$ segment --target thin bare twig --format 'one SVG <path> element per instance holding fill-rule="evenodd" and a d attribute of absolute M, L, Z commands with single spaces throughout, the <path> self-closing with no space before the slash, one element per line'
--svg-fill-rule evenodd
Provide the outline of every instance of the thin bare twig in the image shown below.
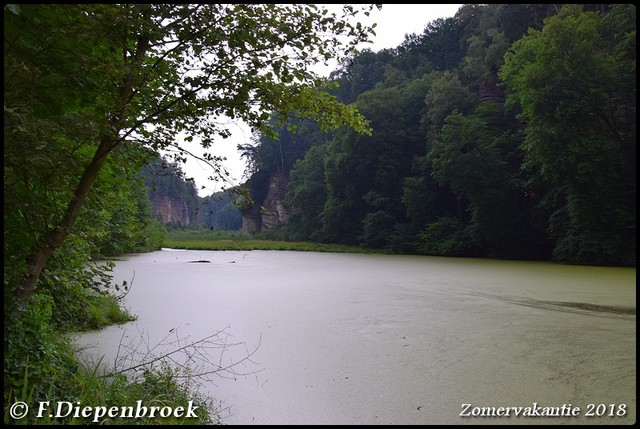
<path fill-rule="evenodd" d="M 250 349 L 243 343 L 236 343 L 228 341 L 231 335 L 228 331 L 229 326 L 210 335 L 195 341 L 185 342 L 189 337 L 181 338 L 176 328 L 172 329 L 162 340 L 151 347 L 148 335 L 138 330 L 138 341 L 135 345 L 132 340 L 127 346 L 123 342 L 126 331 L 122 335 L 115 360 L 113 371 L 103 377 L 107 377 L 117 374 L 125 374 L 137 371 L 150 369 L 156 366 L 171 370 L 174 379 L 190 382 L 213 381 L 210 376 L 215 376 L 227 379 L 253 375 L 262 370 L 238 371 L 238 366 L 259 365 L 253 359 L 261 344 L 262 336 L 260 335 L 258 343 L 254 348 Z M 225 362 L 224 356 L 227 351 L 238 346 L 244 346 L 244 355 L 236 361 Z M 167 347 L 171 350 L 155 355 L 156 350 L 165 350 Z M 212 354 L 213 350 L 219 351 L 218 357 Z M 131 364 L 125 367 L 126 361 Z"/>

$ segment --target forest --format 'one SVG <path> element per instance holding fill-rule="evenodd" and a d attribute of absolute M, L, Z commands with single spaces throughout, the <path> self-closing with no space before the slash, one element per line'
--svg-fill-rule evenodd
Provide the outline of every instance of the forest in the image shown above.
<path fill-rule="evenodd" d="M 344 103 L 354 103 L 369 121 L 373 135 L 363 135 L 344 128 L 325 134 L 309 121 L 290 121 L 281 127 L 278 137 L 263 136 L 243 149 L 253 173 L 247 184 L 257 205 L 264 199 L 271 176 L 282 175 L 288 178 L 285 202 L 291 219 L 280 234 L 295 239 L 383 248 L 396 252 L 435 255 L 550 260 L 566 263 L 623 266 L 635 266 L 636 254 L 635 6 L 629 5 L 463 5 L 454 17 L 428 22 L 423 33 L 407 36 L 399 47 L 378 52 L 364 51 L 331 75 L 338 85 L 332 92 Z"/>
<path fill-rule="evenodd" d="M 131 285 L 111 283 L 112 263 L 98 263 L 108 257 L 160 249 L 167 226 L 154 215 L 154 196 L 186 198 L 198 226 L 239 229 L 238 208 L 246 216 L 260 211 L 274 177 L 284 178 L 283 203 L 289 219 L 272 229 L 283 239 L 359 246 L 406 254 L 546 260 L 585 265 L 636 266 L 636 133 L 635 6 L 627 4 L 465 4 L 453 17 L 425 23 L 424 33 L 408 35 L 400 46 L 376 52 L 355 49 L 376 31 L 346 19 L 357 14 L 348 4 L 342 16 L 326 15 L 314 5 L 8 5 L 4 5 L 4 374 L 5 424 L 8 404 L 18 400 L 41 400 L 90 393 L 63 333 L 119 323 L 135 317 L 118 308 L 117 297 Z M 253 143 L 239 147 L 247 161 L 250 178 L 234 191 L 242 203 L 224 192 L 202 200 L 179 166 L 187 157 L 179 142 L 197 139 L 206 148 L 231 135 L 224 123 L 209 119 L 224 116 L 246 122 L 256 134 Z M 177 388 L 160 375 L 149 374 L 132 395 L 156 394 L 161 386 Z M 313 73 L 308 65 L 337 57 L 344 59 L 328 79 Z M 214 176 L 226 178 L 221 159 L 205 154 Z M 110 386 L 102 398 L 117 402 L 125 393 Z M 164 149 L 177 149 L 171 161 L 161 158 Z"/>

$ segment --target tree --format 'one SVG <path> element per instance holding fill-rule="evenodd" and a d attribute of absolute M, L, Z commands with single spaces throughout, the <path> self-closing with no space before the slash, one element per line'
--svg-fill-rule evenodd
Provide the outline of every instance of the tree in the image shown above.
<path fill-rule="evenodd" d="M 388 245 L 396 223 L 403 220 L 404 214 L 402 203 L 402 178 L 409 174 L 414 156 L 425 153 L 420 122 L 425 96 L 437 74 L 426 74 L 418 79 L 408 79 L 399 71 L 389 66 L 386 75 L 389 80 L 380 83 L 375 89 L 360 94 L 357 101 L 358 108 L 369 118 L 374 134 L 370 136 L 356 135 L 352 132 L 337 133 L 332 141 L 328 143 L 325 170 L 327 200 L 322 214 L 324 235 L 330 241 L 369 246 Z"/>
<path fill-rule="evenodd" d="M 635 264 L 635 188 L 635 21 L 629 18 L 636 13 L 633 5 L 616 5 L 610 15 L 584 11 L 580 5 L 563 6 L 558 15 L 546 19 L 542 30 L 530 30 L 527 35 L 515 43 L 506 55 L 499 75 L 507 89 L 507 105 L 520 110 L 519 118 L 525 123 L 524 134 L 525 166 L 542 177 L 552 188 L 547 199 L 552 211 L 548 227 L 556 242 L 554 255 L 557 260 L 594 264 Z"/>
<path fill-rule="evenodd" d="M 354 102 L 361 93 L 373 89 L 378 82 L 384 80 L 385 65 L 391 62 L 394 56 L 391 50 L 387 49 L 382 50 L 376 53 L 367 49 L 362 52 L 344 65 L 342 69 L 335 70 L 332 75 L 339 83 L 339 87 L 333 90 L 337 97 L 345 102 Z"/>
<path fill-rule="evenodd" d="M 484 103 L 476 108 L 474 114 L 466 116 L 456 112 L 447 117 L 440 137 L 433 141 L 428 157 L 432 162 L 434 178 L 441 184 L 447 184 L 451 190 L 467 208 L 469 219 L 463 217 L 458 219 L 459 224 L 468 225 L 468 230 L 464 239 L 483 251 L 485 255 L 493 257 L 520 258 L 537 257 L 544 245 L 540 240 L 541 234 L 531 222 L 531 202 L 523 187 L 525 182 L 521 168 L 521 157 L 520 141 L 504 119 L 503 106 L 493 103 Z"/>
<path fill-rule="evenodd" d="M 396 67 L 403 70 L 414 69 L 416 76 L 433 70 L 442 71 L 455 68 L 463 54 L 460 43 L 462 28 L 459 21 L 453 18 L 439 18 L 426 25 L 422 34 L 418 35 L 405 36 L 405 41 L 397 48 L 398 56 Z"/>
<path fill-rule="evenodd" d="M 327 145 L 318 145 L 310 148 L 303 159 L 297 161 L 290 174 L 290 186 L 284 201 L 290 213 L 290 226 L 299 236 L 303 240 L 320 241 L 322 228 L 321 215 L 327 196 L 324 163 Z"/>
<path fill-rule="evenodd" d="M 427 110 L 422 119 L 423 124 L 427 129 L 428 140 L 431 140 L 439 136 L 444 125 L 446 117 L 456 110 L 464 114 L 470 113 L 475 105 L 475 101 L 473 93 L 461 83 L 457 75 L 447 70 L 432 84 L 425 98 Z"/>
<path fill-rule="evenodd" d="M 234 5 L 210 4 L 182 5 L 84 4 L 44 5 L 5 5 L 5 144 L 21 150 L 10 150 L 14 158 L 4 176 L 20 177 L 27 185 L 38 172 L 37 163 L 29 161 L 20 167 L 17 153 L 34 153 L 37 162 L 69 166 L 65 169 L 50 168 L 54 181 L 65 181 L 50 217 L 39 224 L 36 238 L 22 267 L 22 280 L 13 287 L 13 298 L 19 315 L 26 301 L 35 291 L 40 273 L 49 259 L 71 233 L 95 181 L 108 159 L 127 146 L 155 151 L 172 146 L 179 146 L 178 133 L 188 142 L 198 137 L 206 149 L 219 137 L 226 138 L 231 132 L 215 119 L 223 115 L 244 121 L 254 129 L 269 133 L 268 112 L 279 112 L 286 120 L 288 112 L 316 120 L 325 129 L 347 124 L 364 133 L 368 132 L 366 122 L 354 107 L 342 104 L 326 92 L 327 81 L 309 68 L 311 64 L 351 55 L 373 33 L 372 29 L 349 20 L 359 12 L 347 4 L 340 16 L 313 5 L 238 4 Z M 18 206 L 8 206 L 5 200 L 5 211 L 19 219 Z M 208 156 L 215 174 L 224 175 L 214 157 Z M 38 147 L 56 157 L 51 161 L 39 156 Z"/>

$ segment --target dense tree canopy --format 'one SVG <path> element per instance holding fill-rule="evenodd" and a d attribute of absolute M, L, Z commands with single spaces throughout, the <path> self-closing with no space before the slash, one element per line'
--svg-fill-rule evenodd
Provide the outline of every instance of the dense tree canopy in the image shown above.
<path fill-rule="evenodd" d="M 563 260 L 579 260 L 592 263 L 633 262 L 630 258 L 635 234 L 635 156 L 627 157 L 635 151 L 635 118 L 628 118 L 628 112 L 635 110 L 635 95 L 632 100 L 628 92 L 630 75 L 619 70 L 631 70 L 626 64 L 636 59 L 626 58 L 631 41 L 628 36 L 636 31 L 625 20 L 616 22 L 614 27 L 606 28 L 607 23 L 603 16 L 594 12 L 584 12 L 578 4 L 563 7 L 559 14 L 548 19 L 542 31 L 532 30 L 515 44 L 508 54 L 500 76 L 508 87 L 508 104 L 521 108 L 519 116 L 525 122 L 523 148 L 526 154 L 525 166 L 538 171 L 552 185 L 556 201 L 551 205 L 554 212 L 551 227 L 557 242 L 554 252 L 557 258 Z"/>
<path fill-rule="evenodd" d="M 454 17 L 426 23 L 423 34 L 408 35 L 399 47 L 378 52 L 364 51 L 332 75 L 340 85 L 334 92 L 341 100 L 354 101 L 370 122 L 373 133 L 369 137 L 341 129 L 327 136 L 309 133 L 295 150 L 311 147 L 306 154 L 296 153 L 293 159 L 302 159 L 292 167 L 287 201 L 293 215 L 287 231 L 297 238 L 336 242 L 427 254 L 549 259 L 582 264 L 635 265 L 635 6 L 598 4 L 588 5 L 463 5 Z M 267 184 L 271 169 L 260 168 L 259 174 Z M 259 145 L 269 145 L 269 140 L 261 139 Z M 282 157 L 294 154 L 285 148 Z"/>

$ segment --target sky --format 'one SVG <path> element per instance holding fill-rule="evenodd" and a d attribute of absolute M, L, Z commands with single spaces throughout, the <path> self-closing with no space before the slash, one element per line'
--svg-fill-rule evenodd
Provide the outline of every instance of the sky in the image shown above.
<path fill-rule="evenodd" d="M 375 30 L 377 35 L 372 38 L 373 43 L 362 46 L 375 52 L 387 48 L 395 48 L 403 42 L 406 34 L 422 33 L 427 24 L 439 18 L 445 18 L 454 16 L 461 4 L 383 4 L 381 11 L 374 7 L 368 20 L 362 19 L 363 24 L 377 23 Z M 228 158 L 224 163 L 225 168 L 230 174 L 230 183 L 225 184 L 213 182 L 207 179 L 211 174 L 211 168 L 204 163 L 189 156 L 187 163 L 181 166 L 187 176 L 194 179 L 200 196 L 203 197 L 242 183 L 248 178 L 244 176 L 246 165 L 237 150 L 237 144 L 247 144 L 251 142 L 252 135 L 250 129 L 243 124 L 238 122 L 231 124 L 230 129 L 232 135 L 229 139 L 217 141 L 208 151 L 212 154 Z M 198 144 L 184 146 L 197 155 L 203 153 Z M 342 5 L 336 4 L 324 5 L 331 10 Z M 333 71 L 329 68 L 327 72 Z"/>

